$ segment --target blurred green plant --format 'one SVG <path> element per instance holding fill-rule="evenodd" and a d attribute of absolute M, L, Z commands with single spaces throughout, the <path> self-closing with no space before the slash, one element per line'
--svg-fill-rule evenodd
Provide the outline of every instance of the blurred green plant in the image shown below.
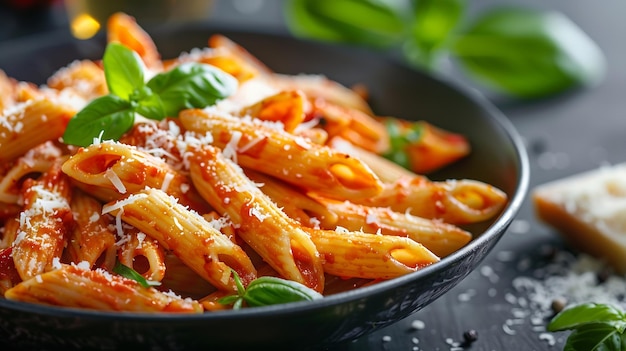
<path fill-rule="evenodd" d="M 285 4 L 285 17 L 289 30 L 298 37 L 330 42 L 358 45 L 380 50 L 399 50 L 408 63 L 421 69 L 442 72 L 444 58 L 450 58 L 472 79 L 497 92 L 524 99 L 543 97 L 563 92 L 577 87 L 592 86 L 604 79 L 606 65 L 603 53 L 593 40 L 572 21 L 563 14 L 556 11 L 544 11 L 518 7 L 492 7 L 470 20 L 466 0 L 287 0 Z"/>

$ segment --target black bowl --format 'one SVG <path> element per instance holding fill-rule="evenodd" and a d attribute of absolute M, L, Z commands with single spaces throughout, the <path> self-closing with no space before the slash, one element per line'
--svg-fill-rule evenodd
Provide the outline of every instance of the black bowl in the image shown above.
<path fill-rule="evenodd" d="M 471 228 L 476 236 L 468 245 L 437 263 L 414 273 L 374 285 L 330 296 L 318 301 L 194 315 L 179 315 L 124 313 L 107 313 L 50 307 L 0 300 L 0 344 L 27 349 L 125 349 L 129 348 L 233 350 L 253 348 L 317 349 L 355 339 L 400 320 L 421 309 L 451 289 L 477 267 L 502 236 L 518 211 L 526 195 L 529 179 L 529 166 L 522 140 L 508 119 L 477 93 L 453 83 L 409 68 L 385 56 L 360 49 L 333 46 L 299 40 L 278 34 L 243 32 L 222 28 L 187 27 L 150 32 L 165 59 L 196 47 L 205 47 L 210 33 L 221 33 L 242 45 L 277 72 L 289 74 L 308 73 L 321 74 L 349 86 L 360 82 L 370 89 L 372 106 L 378 114 L 431 122 L 443 128 L 463 134 L 469 139 L 473 149 L 471 156 L 431 176 L 432 179 L 467 178 L 483 181 L 497 186 L 508 194 L 510 201 L 497 218 Z M 0 45 L 0 67 L 9 75 L 18 79 L 41 83 L 57 69 L 78 58 L 100 58 L 104 48 L 103 38 L 87 41 L 75 41 L 66 32 Z"/>

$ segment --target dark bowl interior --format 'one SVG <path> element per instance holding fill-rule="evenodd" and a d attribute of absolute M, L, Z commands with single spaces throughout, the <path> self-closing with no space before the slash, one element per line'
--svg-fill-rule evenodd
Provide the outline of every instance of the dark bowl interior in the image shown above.
<path fill-rule="evenodd" d="M 382 55 L 363 50 L 307 42 L 276 34 L 244 32 L 222 28 L 200 27 L 150 31 L 164 58 L 170 58 L 196 47 L 204 47 L 211 33 L 221 33 L 239 43 L 277 72 L 289 74 L 306 73 L 321 74 L 349 86 L 358 83 L 366 85 L 370 91 L 372 107 L 379 114 L 432 122 L 440 127 L 464 134 L 470 140 L 473 150 L 471 156 L 431 176 L 432 179 L 467 178 L 483 181 L 497 186 L 508 194 L 510 202 L 500 215 L 492 221 L 471 227 L 476 236 L 467 246 L 436 264 L 414 273 L 372 286 L 330 296 L 318 301 L 190 316 L 108 313 L 74 310 L 12 302 L 0 299 L 0 344 L 28 349 L 117 349 L 124 348 L 194 350 L 202 348 L 213 350 L 223 349 L 234 350 L 252 348 L 316 349 L 351 340 L 389 325 L 419 310 L 447 292 L 471 272 L 485 257 L 505 232 L 521 205 L 527 192 L 529 172 L 525 150 L 520 137 L 508 120 L 487 101 L 476 93 L 445 80 L 413 70 Z M 104 47 L 102 38 L 86 41 L 76 41 L 64 32 L 18 42 L 0 45 L 0 68 L 16 79 L 41 83 L 57 69 L 79 58 L 100 58 Z"/>

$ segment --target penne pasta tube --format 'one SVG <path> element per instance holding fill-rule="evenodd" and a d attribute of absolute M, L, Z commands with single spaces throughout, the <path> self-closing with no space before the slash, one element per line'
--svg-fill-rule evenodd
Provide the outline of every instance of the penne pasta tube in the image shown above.
<path fill-rule="evenodd" d="M 409 178 L 403 178 L 392 184 L 387 184 L 382 193 L 369 199 L 357 202 L 376 207 L 388 207 L 397 212 L 407 212 L 416 216 L 432 219 L 439 219 L 452 224 L 459 225 L 480 222 L 491 218 L 498 214 L 507 202 L 507 197 L 504 192 L 493 186 L 479 181 L 467 179 L 440 181 L 432 181 L 422 175 Z"/>
<path fill-rule="evenodd" d="M 110 213 L 136 228 L 147 235 L 155 239 L 166 249 L 171 251 L 193 270 L 220 290 L 235 291 L 236 287 L 230 269 L 236 271 L 245 285 L 256 278 L 256 271 L 249 258 L 244 251 L 199 214 L 187 208 L 161 190 L 153 188 L 147 188 L 121 200 L 105 205 L 102 213 Z"/>
<path fill-rule="evenodd" d="M 98 259 L 106 255 L 107 251 L 115 245 L 115 236 L 114 232 L 111 228 L 113 225 L 113 217 L 106 215 L 101 215 L 102 205 L 99 201 L 79 190 L 73 192 L 70 206 L 73 214 L 75 225 L 69 236 L 67 247 L 67 251 L 70 261 L 76 263 L 86 261 L 92 268 Z"/>
<path fill-rule="evenodd" d="M 361 231 L 386 235 L 405 236 L 423 245 L 439 257 L 447 256 L 467 244 L 472 238 L 472 234 L 456 226 L 439 220 L 432 220 L 419 217 L 406 213 L 396 212 L 386 207 L 373 207 L 327 199 L 318 198 L 319 202 L 326 206 L 326 210 L 316 217 L 320 219 L 320 226 L 327 229 L 341 227 L 351 231 Z M 325 215 L 326 211 L 335 214 L 334 219 L 330 216 Z"/>
<path fill-rule="evenodd" d="M 85 265 L 63 265 L 57 269 L 38 275 L 33 278 L 20 283 L 5 292 L 5 298 L 9 300 L 28 302 L 48 305 L 90 309 L 104 311 L 120 311 L 134 312 L 199 313 L 203 312 L 202 306 L 196 301 L 160 292 L 154 288 L 144 288 L 138 282 L 108 272 L 102 269 L 91 270 Z"/>
<path fill-rule="evenodd" d="M 70 91 L 74 94 L 88 101 L 109 93 L 103 69 L 96 62 L 89 60 L 77 60 L 55 72 L 47 81 L 47 87 L 60 91 Z"/>
<path fill-rule="evenodd" d="M 199 299 L 218 290 L 212 285 L 195 272 L 174 254 L 167 252 L 165 254 L 165 261 L 166 269 L 165 274 L 161 282 L 160 290 L 172 290 L 183 296 L 195 299 Z M 227 291 L 222 291 L 225 295 L 232 293 Z"/>
<path fill-rule="evenodd" d="M 215 34 L 210 36 L 208 42 L 208 46 L 213 49 L 219 50 L 221 52 L 225 52 L 230 57 L 236 58 L 238 62 L 250 71 L 263 75 L 269 75 L 274 72 L 246 49 L 224 35 Z"/>
<path fill-rule="evenodd" d="M 240 110 L 238 114 L 241 116 L 251 116 L 265 121 L 280 122 L 284 126 L 284 130 L 288 132 L 292 132 L 304 121 L 306 112 L 310 107 L 305 95 L 300 91 L 295 90 L 291 91 L 283 91 L 263 99 L 255 104 L 246 107 Z"/>
<path fill-rule="evenodd" d="M 322 291 L 324 284 L 324 273 L 317 249 L 307 234 L 296 221 L 284 214 L 244 173 L 240 167 L 228 159 L 216 148 L 209 146 L 196 150 L 190 169 L 190 175 L 197 189 L 218 212 L 228 217 L 237 225 L 238 235 L 284 278 L 296 281 L 318 291 Z"/>
<path fill-rule="evenodd" d="M 233 157 L 241 166 L 274 176 L 292 184 L 329 197 L 346 199 L 367 198 L 379 194 L 383 185 L 376 175 L 364 164 L 359 160 L 325 146 L 314 144 L 305 139 L 286 132 L 281 129 L 273 128 L 267 123 L 251 118 L 237 118 L 204 110 L 190 109 L 181 111 L 179 118 L 186 129 L 202 133 L 209 132 L 213 134 L 214 145 L 223 149 L 226 157 Z"/>
<path fill-rule="evenodd" d="M 390 139 L 386 127 L 382 123 L 375 119 L 372 115 L 356 109 L 331 103 L 322 99 L 313 99 L 312 106 L 313 114 L 324 120 L 323 127 L 328 133 L 330 137 L 339 136 L 360 147 L 374 153 L 381 154 L 387 151 L 390 147 Z"/>
<path fill-rule="evenodd" d="M 70 228 L 73 223 L 70 205 L 71 191 L 70 179 L 60 171 L 60 164 L 56 164 L 38 180 L 28 179 L 24 185 L 24 208 L 19 217 L 19 229 L 16 237 L 12 245 L 12 255 L 16 269 L 23 280 L 29 279 L 45 271 L 51 267 L 55 259 L 59 259 L 65 246 Z"/>
<path fill-rule="evenodd" d="M 133 227 L 132 230 L 128 229 L 124 230 L 124 236 L 121 240 L 118 256 L 119 262 L 135 270 L 148 280 L 153 281 L 160 281 L 164 278 L 166 269 L 165 260 L 165 253 L 163 249 L 159 244 L 158 241 L 147 236 Z"/>
<path fill-rule="evenodd" d="M 335 276 L 374 279 L 389 279 L 413 272 L 431 264 L 438 262 L 439 258 L 422 245 L 407 237 L 373 234 L 355 231 L 349 231 L 343 228 L 339 228 L 335 230 L 326 230 L 306 229 L 315 245 L 321 254 L 325 272 Z"/>
<path fill-rule="evenodd" d="M 118 42 L 126 46 L 136 52 L 145 64 L 147 68 L 158 71 L 162 69 L 161 56 L 152 38 L 144 29 L 139 26 L 134 17 L 121 12 L 118 12 L 111 15 L 107 22 L 107 42 Z"/>
<path fill-rule="evenodd" d="M 62 104 L 45 98 L 40 98 L 24 102 L 4 111 L 4 115 L 0 117 L 0 164 L 13 160 L 29 151 L 31 149 L 47 141 L 55 140 L 61 137 L 69 120 L 76 113 L 73 109 Z"/>
<path fill-rule="evenodd" d="M 243 83 L 258 76 L 259 74 L 258 68 L 251 65 L 244 59 L 224 46 L 212 48 L 207 47 L 201 49 L 197 48 L 188 53 L 184 53 L 173 59 L 165 60 L 163 64 L 166 71 L 178 65 L 189 62 L 195 62 L 207 64 L 214 66 L 233 76 L 241 83 Z"/>
<path fill-rule="evenodd" d="M 9 203 L 18 203 L 20 195 L 22 183 L 27 176 L 43 173 L 51 168 L 52 164 L 57 160 L 65 157 L 60 149 L 48 141 L 30 150 L 24 155 L 17 159 L 13 166 L 0 178 L 0 202 Z"/>
<path fill-rule="evenodd" d="M 130 145 L 108 141 L 98 144 L 93 144 L 88 147 L 79 149 L 72 157 L 63 164 L 63 171 L 75 180 L 84 184 L 91 185 L 110 190 L 103 193 L 98 191 L 91 193 L 88 187 L 83 189 L 95 196 L 102 196 L 99 200 L 108 201 L 120 198 L 128 193 L 134 193 L 141 190 L 145 187 L 157 188 L 179 199 L 180 203 L 202 213 L 210 211 L 210 206 L 199 196 L 186 176 L 175 170 L 161 159 Z M 112 191 L 117 192 L 118 196 L 112 196 Z"/>
<path fill-rule="evenodd" d="M 271 83 L 277 90 L 292 90 L 296 89 L 304 92 L 306 96 L 312 99 L 319 99 L 336 105 L 358 110 L 367 114 L 374 115 L 369 105 L 358 93 L 322 75 L 308 74 L 291 75 L 281 74 L 272 74 Z"/>

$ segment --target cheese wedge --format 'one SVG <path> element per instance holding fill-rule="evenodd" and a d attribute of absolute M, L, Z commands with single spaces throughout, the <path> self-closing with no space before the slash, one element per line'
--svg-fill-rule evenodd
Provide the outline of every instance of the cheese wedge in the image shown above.
<path fill-rule="evenodd" d="M 608 263 L 619 273 L 626 274 L 626 163 L 609 166 L 605 166 L 540 185 L 533 189 L 531 197 L 537 217 L 546 224 L 557 230 L 574 248 L 592 255 Z"/>

